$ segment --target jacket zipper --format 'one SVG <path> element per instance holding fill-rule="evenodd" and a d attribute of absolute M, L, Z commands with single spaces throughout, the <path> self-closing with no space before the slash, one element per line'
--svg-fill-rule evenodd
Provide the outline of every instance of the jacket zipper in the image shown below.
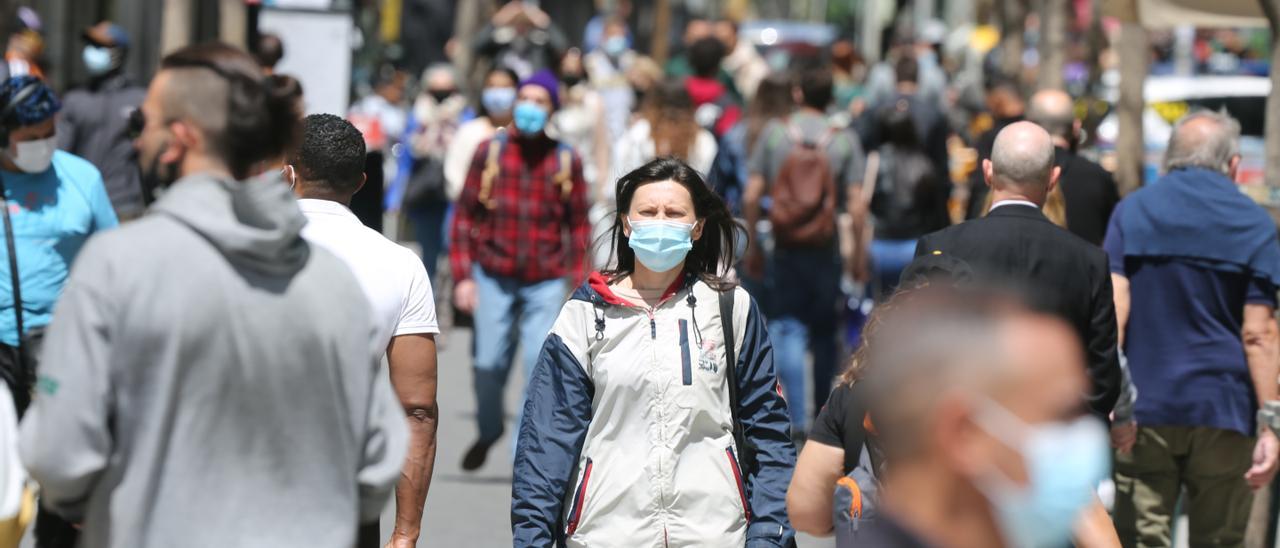
<path fill-rule="evenodd" d="M 688 386 L 692 385 L 691 358 L 691 353 L 689 345 L 688 328 L 688 321 L 684 319 L 678 320 L 679 328 L 679 343 L 681 351 L 682 367 L 682 379 L 683 385 Z"/>
<path fill-rule="evenodd" d="M 751 515 L 745 491 L 745 484 L 734 452 L 732 448 L 726 448 L 725 452 L 729 462 L 730 467 L 734 477 L 745 519 L 750 523 Z"/>
<path fill-rule="evenodd" d="M 654 308 L 650 308 L 646 310 L 648 317 L 650 321 L 651 333 L 651 340 L 656 340 L 656 323 L 654 313 Z"/>
<path fill-rule="evenodd" d="M 592 470 L 593 464 L 592 459 L 587 459 L 583 476 L 576 495 L 573 502 L 573 506 L 567 526 L 567 532 L 566 536 L 572 536 L 578 528 L 585 501 L 586 491 Z"/>

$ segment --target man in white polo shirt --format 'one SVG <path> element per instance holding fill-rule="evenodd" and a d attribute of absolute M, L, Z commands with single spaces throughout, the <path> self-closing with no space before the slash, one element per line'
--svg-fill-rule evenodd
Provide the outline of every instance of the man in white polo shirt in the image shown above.
<path fill-rule="evenodd" d="M 381 341 L 385 341 L 392 385 L 409 418 L 410 448 L 396 492 L 396 522 L 390 548 L 416 546 L 435 456 L 438 410 L 436 401 L 437 367 L 435 336 L 439 331 L 430 282 L 421 260 L 412 252 L 363 225 L 348 207 L 351 198 L 365 182 L 365 142 L 360 132 L 349 122 L 331 114 L 310 115 L 304 120 L 302 140 L 285 171 L 285 178 L 291 185 L 308 222 L 301 234 L 310 242 L 324 247 L 346 262 L 372 303 Z M 358 548 L 376 548 L 380 545 L 377 523 L 367 525 L 361 528 Z"/>

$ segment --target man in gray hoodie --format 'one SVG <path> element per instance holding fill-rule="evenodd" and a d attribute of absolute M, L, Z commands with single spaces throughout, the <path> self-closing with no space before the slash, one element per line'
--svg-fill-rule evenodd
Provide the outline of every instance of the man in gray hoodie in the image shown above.
<path fill-rule="evenodd" d="M 399 476 L 406 449 L 406 421 L 379 363 L 369 303 L 348 268 L 336 257 L 299 237 L 305 219 L 285 185 L 271 177 L 247 179 L 254 165 L 285 150 L 296 131 L 297 114 L 271 77 L 263 79 L 250 56 L 228 45 L 214 44 L 188 47 L 165 57 L 137 118 L 137 146 L 145 179 L 168 188 L 142 220 L 89 241 L 76 263 L 48 333 L 35 399 L 21 432 L 21 457 L 42 488 L 43 505 L 83 525 L 82 546 L 139 548 L 184 546 L 351 547 L 359 523 L 376 521 Z"/>

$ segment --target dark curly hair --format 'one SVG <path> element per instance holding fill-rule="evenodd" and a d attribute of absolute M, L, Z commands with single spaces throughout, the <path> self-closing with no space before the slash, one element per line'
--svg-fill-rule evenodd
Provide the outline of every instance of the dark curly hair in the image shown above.
<path fill-rule="evenodd" d="M 6 120 L 0 121 L 10 127 L 29 126 L 43 122 L 53 117 L 61 108 L 61 103 L 50 88 L 39 79 L 32 76 L 18 76 L 9 79 L 0 84 L 0 95 L 5 105 L 9 104 L 21 90 L 30 85 L 35 85 L 35 90 L 14 106 L 12 113 Z"/>
<path fill-rule="evenodd" d="M 366 157 L 366 146 L 361 132 L 345 119 L 331 114 L 314 114 L 304 118 L 301 142 L 290 162 L 301 178 L 309 183 L 341 196 L 348 196 L 354 193 L 363 181 Z"/>
<path fill-rule="evenodd" d="M 621 177 L 616 184 L 617 208 L 610 236 L 615 267 L 602 273 L 613 283 L 631 274 L 635 271 L 635 256 L 623 227 L 623 223 L 638 188 L 649 183 L 672 181 L 684 186 L 691 194 L 696 217 L 704 223 L 701 237 L 695 241 L 685 260 L 684 273 L 697 277 L 715 289 L 723 291 L 732 288 L 735 284 L 725 278 L 725 271 L 733 264 L 739 227 L 732 217 L 724 200 L 710 188 L 698 172 L 677 158 L 663 157 L 651 161 Z"/>

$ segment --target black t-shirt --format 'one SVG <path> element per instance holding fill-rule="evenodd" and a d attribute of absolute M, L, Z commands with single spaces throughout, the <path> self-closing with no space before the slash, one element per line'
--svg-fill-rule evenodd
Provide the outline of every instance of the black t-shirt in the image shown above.
<path fill-rule="evenodd" d="M 811 443 L 815 441 L 833 447 L 842 447 L 844 451 L 844 473 L 848 475 L 858 464 L 866 435 L 863 425 L 866 412 L 866 403 L 858 384 L 852 385 L 842 384 L 833 391 L 826 404 L 819 413 L 808 439 Z"/>

